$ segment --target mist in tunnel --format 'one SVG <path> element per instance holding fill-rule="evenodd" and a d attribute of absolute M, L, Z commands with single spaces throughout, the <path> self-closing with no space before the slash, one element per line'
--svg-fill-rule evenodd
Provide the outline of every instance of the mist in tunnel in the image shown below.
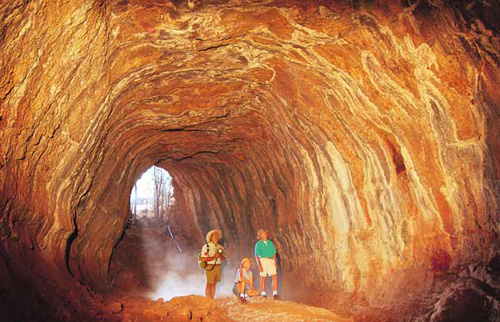
<path fill-rule="evenodd" d="M 140 246 L 136 246 L 145 255 L 144 261 L 146 272 L 146 284 L 150 285 L 149 297 L 156 301 L 160 298 L 168 300 L 176 296 L 193 295 L 204 295 L 204 276 L 199 268 L 194 266 L 195 252 L 191 249 L 183 249 L 181 240 L 175 236 L 174 231 L 179 231 L 175 227 L 177 223 L 169 218 L 169 208 L 174 204 L 175 200 L 172 183 L 172 178 L 167 170 L 153 166 L 141 175 L 134 185 L 130 197 L 130 206 L 133 223 L 139 227 L 139 240 Z"/>

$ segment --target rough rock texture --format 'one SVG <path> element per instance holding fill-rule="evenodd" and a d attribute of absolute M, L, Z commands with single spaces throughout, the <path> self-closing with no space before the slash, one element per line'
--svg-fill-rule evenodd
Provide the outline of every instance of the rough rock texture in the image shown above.
<path fill-rule="evenodd" d="M 378 307 L 409 305 L 430 289 L 434 279 L 474 263 L 486 263 L 498 250 L 500 181 L 499 40 L 499 3 L 494 1 L 247 1 L 165 1 L 143 0 L 115 1 L 16 1 L 1 2 L 0 41 L 0 232 L 1 278 L 7 294 L 14 284 L 33 290 L 34 303 L 46 301 L 51 289 L 70 287 L 101 289 L 110 283 L 109 264 L 129 216 L 128 196 L 135 181 L 152 163 L 166 168 L 173 176 L 176 198 L 173 215 L 184 222 L 184 233 L 201 242 L 208 228 L 222 227 L 227 246 L 250 254 L 257 228 L 268 227 L 279 249 L 285 279 L 301 278 L 303 286 L 353 294 Z"/>
<path fill-rule="evenodd" d="M 460 271 L 457 276 L 453 278 L 451 283 L 445 283 L 448 287 L 441 288 L 437 288 L 438 293 L 430 297 L 430 303 L 434 303 L 431 310 L 426 314 L 421 316 L 421 321 L 496 321 L 500 320 L 500 257 L 494 257 L 487 265 L 481 264 L 472 264 Z"/>

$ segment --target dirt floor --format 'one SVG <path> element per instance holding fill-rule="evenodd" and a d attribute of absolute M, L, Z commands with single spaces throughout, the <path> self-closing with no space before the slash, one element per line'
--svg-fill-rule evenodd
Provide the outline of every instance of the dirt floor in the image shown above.
<path fill-rule="evenodd" d="M 251 298 L 248 304 L 242 304 L 233 296 L 220 298 L 213 300 L 201 296 L 192 295 L 181 297 L 176 297 L 166 303 L 161 299 L 155 301 L 139 297 L 127 298 L 107 298 L 108 304 L 105 308 L 105 315 L 109 320 L 124 321 L 247 321 L 275 321 L 279 322 L 290 321 L 354 321 L 351 319 L 340 316 L 327 309 L 309 306 L 291 301 L 277 301 L 270 299 L 265 300 L 261 297 Z"/>

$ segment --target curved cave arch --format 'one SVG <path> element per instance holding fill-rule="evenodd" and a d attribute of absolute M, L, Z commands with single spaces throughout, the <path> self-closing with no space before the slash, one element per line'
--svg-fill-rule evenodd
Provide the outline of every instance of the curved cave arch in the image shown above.
<path fill-rule="evenodd" d="M 433 281 L 476 263 L 487 264 L 498 253 L 499 153 L 498 122 L 498 24 L 490 14 L 499 8 L 484 1 L 456 4 L 420 1 L 403 4 L 361 1 L 356 4 L 289 1 L 247 4 L 238 1 L 197 3 L 180 1 L 150 2 L 137 0 L 97 4 L 84 0 L 69 4 L 33 2 L 1 4 L 0 43 L 4 46 L 0 82 L 0 130 L 3 140 L 0 150 L 0 207 L 2 270 L 7 285 L 16 279 L 37 290 L 40 298 L 50 299 L 46 285 L 62 291 L 77 285 L 92 292 L 105 290 L 110 281 L 109 269 L 113 251 L 123 233 L 129 213 L 128 200 L 123 200 L 139 175 L 153 163 L 168 170 L 176 179 L 174 187 L 180 197 L 171 212 L 193 219 L 185 233 L 200 241 L 211 226 L 223 229 L 226 240 L 243 254 L 250 254 L 256 230 L 265 226 L 274 232 L 288 279 L 295 280 L 309 267 L 310 274 L 302 279 L 304 287 L 354 295 L 354 300 L 394 309 L 430 292 L 430 282 L 420 287 L 419 280 Z M 400 289 L 415 289 L 410 295 Z"/>

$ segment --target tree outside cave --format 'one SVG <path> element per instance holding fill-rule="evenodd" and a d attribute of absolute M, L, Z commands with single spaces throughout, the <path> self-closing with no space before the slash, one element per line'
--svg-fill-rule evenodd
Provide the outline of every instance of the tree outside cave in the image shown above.
<path fill-rule="evenodd" d="M 151 166 L 136 182 L 132 190 L 130 198 L 131 212 L 133 219 L 136 219 L 153 224 L 160 224 L 169 222 L 168 211 L 175 201 L 171 175 L 165 170 L 159 167 Z"/>

